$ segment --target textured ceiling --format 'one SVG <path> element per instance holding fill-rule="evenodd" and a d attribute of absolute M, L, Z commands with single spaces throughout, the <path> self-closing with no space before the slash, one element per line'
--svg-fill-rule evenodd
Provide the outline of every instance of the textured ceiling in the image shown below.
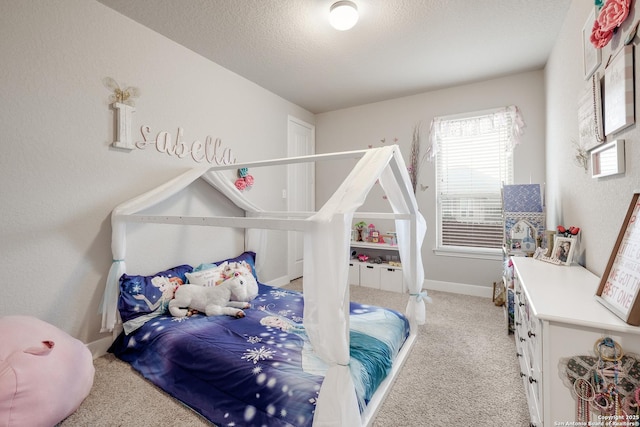
<path fill-rule="evenodd" d="M 334 30 L 328 23 L 329 6 L 336 0 L 98 0 L 104 4 L 249 80 L 314 113 L 319 113 L 530 70 L 541 69 L 545 64 L 572 0 L 353 0 L 359 7 L 360 19 L 353 29 L 343 32 Z"/>

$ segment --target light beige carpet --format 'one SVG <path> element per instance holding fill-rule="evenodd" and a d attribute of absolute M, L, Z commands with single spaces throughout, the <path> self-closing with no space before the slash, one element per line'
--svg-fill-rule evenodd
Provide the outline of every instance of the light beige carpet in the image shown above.
<path fill-rule="evenodd" d="M 427 324 L 420 327 L 419 336 L 405 365 L 373 423 L 374 427 L 438 427 L 442 426 L 525 427 L 529 425 L 527 404 L 516 358 L 513 335 L 507 335 L 503 308 L 494 306 L 490 299 L 432 291 L 433 304 L 427 304 Z M 208 422 L 144 379 L 123 362 L 110 355 L 95 359 L 96 374 L 92 391 L 77 411 L 62 423 L 62 427 L 81 426 L 191 426 L 210 425 Z M 403 312 L 407 301 L 407 295 L 355 286 L 351 286 L 351 300 L 363 303 L 393 308 Z M 300 289 L 299 283 L 292 283 L 289 288 Z"/>

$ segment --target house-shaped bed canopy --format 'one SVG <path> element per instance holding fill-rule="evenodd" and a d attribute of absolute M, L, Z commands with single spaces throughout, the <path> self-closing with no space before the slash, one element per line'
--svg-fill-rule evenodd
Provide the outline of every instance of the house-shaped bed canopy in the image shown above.
<path fill-rule="evenodd" d="M 313 425 L 359 425 L 362 421 L 349 369 L 349 304 L 348 266 L 352 221 L 354 217 L 395 219 L 399 254 L 402 261 L 403 279 L 410 294 L 406 312 L 412 327 L 411 344 L 415 338 L 415 326 L 425 322 L 425 309 L 422 289 L 424 274 L 420 250 L 426 230 L 426 223 L 418 209 L 407 169 L 398 146 L 392 145 L 373 149 L 279 159 L 193 169 L 148 192 L 118 206 L 112 213 L 112 241 L 113 263 L 108 276 L 104 297 L 102 332 L 113 331 L 117 321 L 118 280 L 125 271 L 126 222 L 175 224 L 240 228 L 248 230 L 245 237 L 247 249 L 256 251 L 260 241 L 260 230 L 268 229 L 300 231 L 304 233 L 304 251 L 303 288 L 305 305 L 304 325 L 313 348 L 329 366 L 319 396 Z M 246 167 L 251 168 L 313 162 L 358 157 L 356 165 L 326 203 L 316 212 L 270 212 L 262 210 L 249 201 L 221 171 Z M 148 215 L 139 213 L 163 201 L 184 189 L 198 179 L 203 179 L 245 212 L 245 217 Z M 355 211 L 364 203 L 367 195 L 378 180 L 382 187 L 394 213 L 363 213 Z"/>

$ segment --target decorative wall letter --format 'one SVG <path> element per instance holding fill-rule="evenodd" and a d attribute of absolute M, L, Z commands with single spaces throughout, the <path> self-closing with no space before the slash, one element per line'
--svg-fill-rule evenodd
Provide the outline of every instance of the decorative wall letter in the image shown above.
<path fill-rule="evenodd" d="M 133 150 L 135 147 L 132 140 L 131 126 L 132 124 L 132 115 L 135 111 L 135 108 L 129 105 L 115 102 L 113 106 L 116 111 L 116 139 L 112 144 L 112 146 L 122 149 Z"/>
<path fill-rule="evenodd" d="M 103 84 L 112 91 L 109 100 L 116 111 L 116 139 L 111 145 L 117 148 L 131 150 L 135 148 L 133 144 L 131 131 L 132 119 L 132 115 L 135 111 L 134 104 L 134 99 L 139 97 L 140 93 L 139 89 L 135 87 L 127 87 L 123 90 L 118 83 L 111 77 L 104 77 Z"/>
<path fill-rule="evenodd" d="M 104 85 L 113 92 L 109 98 L 116 113 L 116 139 L 111 146 L 121 149 L 131 150 L 135 148 L 144 149 L 149 145 L 155 145 L 158 152 L 181 158 L 191 155 L 192 159 L 198 163 L 205 161 L 211 164 L 226 165 L 237 163 L 230 148 L 223 147 L 221 139 L 207 136 L 204 143 L 196 139 L 189 145 L 183 141 L 184 129 L 178 126 L 175 141 L 168 131 L 159 131 L 153 139 L 150 126 L 145 125 L 141 126 L 140 131 L 143 139 L 134 143 L 131 132 L 132 126 L 132 116 L 135 111 L 133 99 L 138 97 L 140 93 L 139 89 L 132 87 L 122 89 L 114 79 L 107 77 L 103 79 Z"/>

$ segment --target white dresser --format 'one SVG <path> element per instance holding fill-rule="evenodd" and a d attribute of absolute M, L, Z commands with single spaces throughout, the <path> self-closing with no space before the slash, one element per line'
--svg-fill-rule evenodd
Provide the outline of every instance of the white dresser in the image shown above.
<path fill-rule="evenodd" d="M 514 268 L 515 310 L 515 337 L 516 351 L 526 392 L 532 425 L 538 427 L 548 427 L 564 425 L 576 420 L 576 404 L 572 391 L 562 381 L 559 364 L 561 359 L 579 355 L 594 355 L 593 350 L 595 341 L 605 336 L 611 337 L 620 344 L 625 352 L 640 353 L 640 327 L 630 326 L 616 316 L 594 298 L 600 279 L 581 266 L 559 266 L 529 258 L 513 257 Z"/>

